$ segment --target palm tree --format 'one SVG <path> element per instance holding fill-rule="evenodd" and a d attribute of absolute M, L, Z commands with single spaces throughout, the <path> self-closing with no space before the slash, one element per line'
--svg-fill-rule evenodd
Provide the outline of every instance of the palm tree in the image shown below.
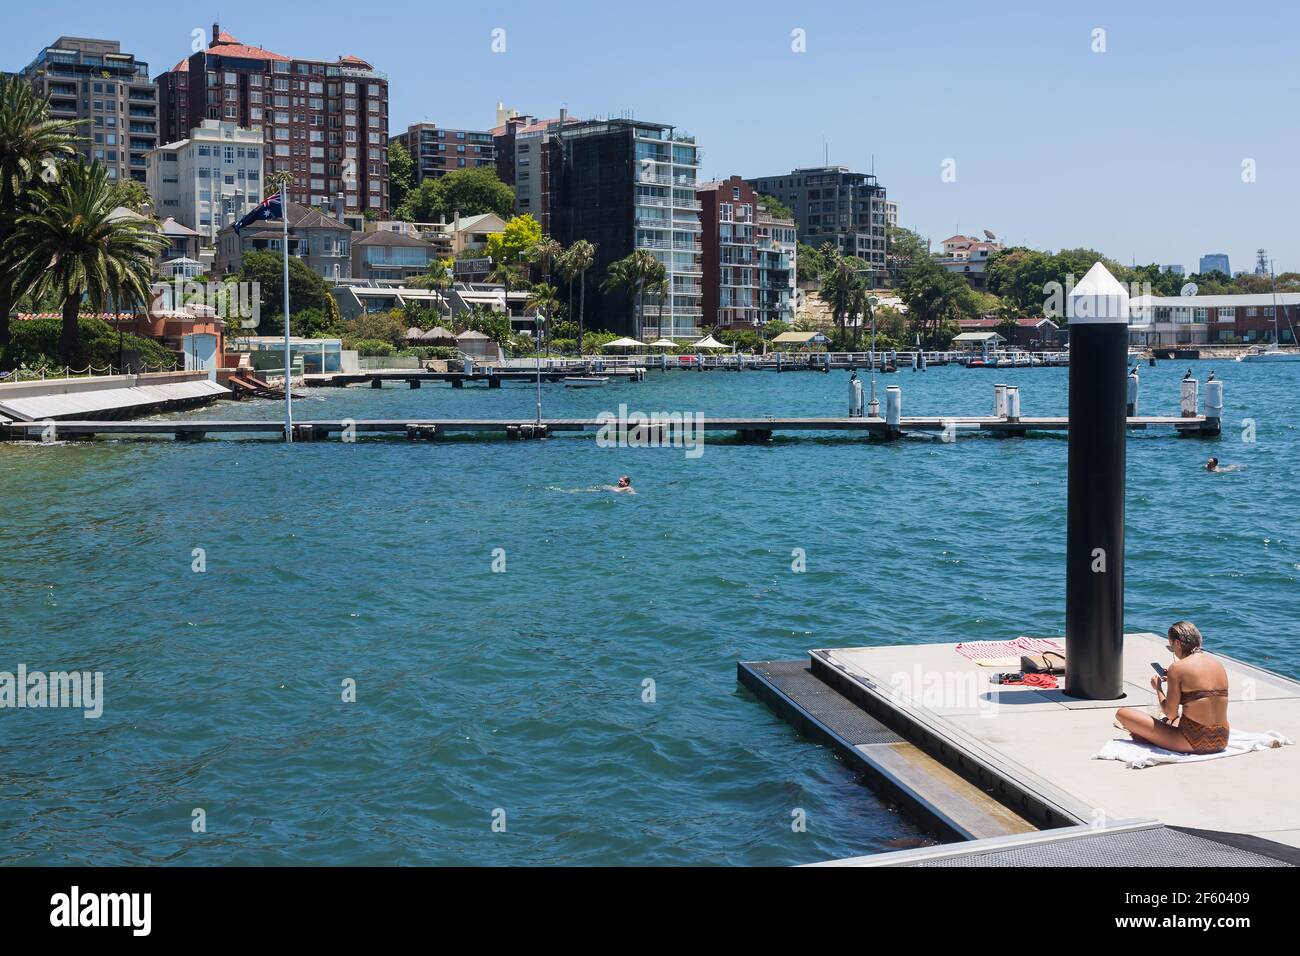
<path fill-rule="evenodd" d="M 526 307 L 534 310 L 534 314 L 541 314 L 543 318 L 538 324 L 538 340 L 540 349 L 544 333 L 549 335 L 549 328 L 559 304 L 559 300 L 556 287 L 544 282 L 536 285 L 532 288 L 526 301 Z"/>
<path fill-rule="evenodd" d="M 558 241 L 548 236 L 544 236 L 528 249 L 526 255 L 529 262 L 538 266 L 541 271 L 547 284 L 551 284 L 553 279 L 552 271 L 556 262 L 565 252 L 563 245 Z"/>
<path fill-rule="evenodd" d="M 828 256 L 820 293 L 822 299 L 830 309 L 838 331 L 841 345 L 845 337 L 845 321 L 852 312 L 864 292 L 865 282 L 849 258 L 832 248 L 828 252 Z"/>
<path fill-rule="evenodd" d="M 580 284 L 580 306 L 578 316 L 577 349 L 581 357 L 585 314 L 585 272 L 593 265 L 596 248 L 594 244 L 584 239 L 573 243 L 560 259 L 558 264 L 561 274 L 569 283 L 569 300 L 571 313 L 572 284 L 574 279 L 578 277 Z"/>
<path fill-rule="evenodd" d="M 640 339 L 644 315 L 644 297 L 647 285 L 653 278 L 656 267 L 661 265 L 648 250 L 637 250 L 627 256 L 610 264 L 606 271 L 606 278 L 601 285 L 602 291 L 609 292 L 621 291 L 628 296 L 629 302 L 634 302 L 634 337 Z"/>
<path fill-rule="evenodd" d="M 10 343 L 9 316 L 15 302 L 29 291 L 15 283 L 14 258 L 18 251 L 10 246 L 18 216 L 31 210 L 31 202 L 35 197 L 34 184 L 42 178 L 52 178 L 57 170 L 53 162 L 75 155 L 74 132 L 81 121 L 49 119 L 48 101 L 37 96 L 27 82 L 15 76 L 0 74 L 0 351 Z"/>
<path fill-rule="evenodd" d="M 666 267 L 656 257 L 653 267 L 649 267 L 645 285 L 645 291 L 658 297 L 657 322 L 660 337 L 664 336 L 662 323 L 664 307 L 668 294 L 670 286 Z"/>
<path fill-rule="evenodd" d="M 37 209 L 18 217 L 12 242 L 17 255 L 14 264 L 18 288 L 29 288 L 36 297 L 51 294 L 61 301 L 62 327 L 59 350 L 63 363 L 73 368 L 82 362 L 78 317 L 84 296 L 94 311 L 105 312 L 111 300 L 119 306 L 144 307 L 150 300 L 150 283 L 154 258 L 167 242 L 147 219 L 114 215 L 112 188 L 103 165 L 78 160 L 65 164 L 57 181 L 37 187 Z"/>

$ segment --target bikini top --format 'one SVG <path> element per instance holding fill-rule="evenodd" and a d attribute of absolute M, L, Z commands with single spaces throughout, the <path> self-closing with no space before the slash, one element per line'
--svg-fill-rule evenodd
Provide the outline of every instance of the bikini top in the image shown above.
<path fill-rule="evenodd" d="M 1191 701 L 1212 697 L 1228 697 L 1228 690 L 1225 688 L 1221 689 L 1214 689 L 1187 691 L 1180 694 L 1180 704 L 1185 704 Z"/>

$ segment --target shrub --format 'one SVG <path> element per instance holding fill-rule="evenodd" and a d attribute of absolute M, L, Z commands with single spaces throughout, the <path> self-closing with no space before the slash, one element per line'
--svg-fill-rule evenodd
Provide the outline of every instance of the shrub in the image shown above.
<path fill-rule="evenodd" d="M 351 347 L 356 350 L 361 357 L 385 357 L 397 355 L 397 349 L 388 342 L 376 339 L 363 339 L 353 343 Z"/>
<path fill-rule="evenodd" d="M 61 319 L 47 318 L 11 322 L 11 343 L 0 357 L 0 368 L 9 369 L 25 364 L 29 368 L 62 368 L 58 348 L 61 331 Z M 101 367 L 119 365 L 119 332 L 102 319 L 83 316 L 78 320 L 84 355 L 91 366 Z M 140 361 L 153 366 L 169 365 L 177 360 L 175 354 L 153 340 L 130 333 L 122 333 L 121 338 L 121 353 L 137 353 Z"/>

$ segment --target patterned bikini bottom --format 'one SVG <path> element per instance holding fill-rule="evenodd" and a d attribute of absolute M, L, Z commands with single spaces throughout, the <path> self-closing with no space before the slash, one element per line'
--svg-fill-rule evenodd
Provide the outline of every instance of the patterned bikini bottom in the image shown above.
<path fill-rule="evenodd" d="M 1226 749 L 1229 738 L 1229 727 L 1225 725 L 1208 725 L 1200 723 L 1183 714 L 1176 728 L 1183 734 L 1195 754 L 1217 753 Z"/>

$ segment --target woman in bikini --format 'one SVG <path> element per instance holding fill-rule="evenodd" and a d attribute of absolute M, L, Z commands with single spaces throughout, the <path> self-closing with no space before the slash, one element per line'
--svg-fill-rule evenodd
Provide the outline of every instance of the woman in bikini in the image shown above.
<path fill-rule="evenodd" d="M 1153 676 L 1151 682 L 1163 715 L 1159 721 L 1140 709 L 1125 707 L 1118 711 L 1117 720 L 1134 738 L 1175 752 L 1203 754 L 1216 753 L 1225 749 L 1229 739 L 1227 674 L 1223 666 L 1203 651 L 1201 634 L 1193 623 L 1183 620 L 1172 625 L 1168 631 L 1169 647 L 1175 658 L 1164 678 Z M 1161 688 L 1162 679 L 1167 681 L 1167 688 Z"/>

